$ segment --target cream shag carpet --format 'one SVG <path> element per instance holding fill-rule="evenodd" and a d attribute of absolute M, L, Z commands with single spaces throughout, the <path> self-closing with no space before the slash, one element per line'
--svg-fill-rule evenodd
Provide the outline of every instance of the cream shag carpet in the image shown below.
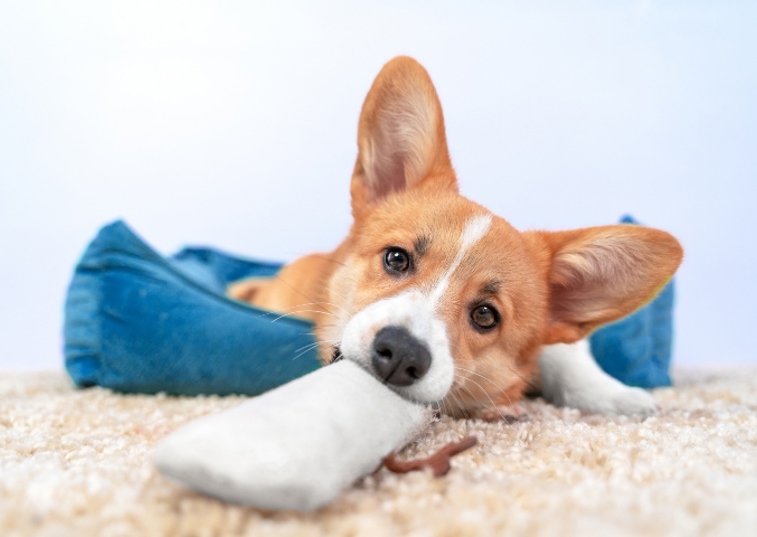
<path fill-rule="evenodd" d="M 404 456 L 422 455 L 464 435 L 478 435 L 480 445 L 454 459 L 452 473 L 438 480 L 423 472 L 399 476 L 385 471 L 362 480 L 332 505 L 312 514 L 270 513 L 221 504 L 166 481 L 153 470 L 148 458 L 154 444 L 175 428 L 193 418 L 234 406 L 241 398 L 185 398 L 117 395 L 102 389 L 73 390 L 62 373 L 0 374 L 0 536 L 199 536 L 244 535 L 267 536 L 518 536 L 627 536 L 757 535 L 757 369 L 742 369 L 717 372 L 678 372 L 676 388 L 654 391 L 661 413 L 645 420 L 601 417 L 553 407 L 538 399 L 525 404 L 530 420 L 512 424 L 442 418 L 416 443 L 405 449 Z"/>

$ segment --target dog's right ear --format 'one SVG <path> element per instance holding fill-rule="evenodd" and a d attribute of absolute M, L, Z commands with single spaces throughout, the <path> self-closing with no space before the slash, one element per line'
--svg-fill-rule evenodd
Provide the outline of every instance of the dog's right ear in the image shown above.
<path fill-rule="evenodd" d="M 390 193 L 405 190 L 428 179 L 439 183 L 440 187 L 458 189 L 448 153 L 442 109 L 434 86 L 426 70 L 412 58 L 401 56 L 393 59 L 386 64 L 376 78 L 364 102 L 359 122 L 358 135 L 358 155 L 351 183 L 352 211 L 356 219 Z"/>

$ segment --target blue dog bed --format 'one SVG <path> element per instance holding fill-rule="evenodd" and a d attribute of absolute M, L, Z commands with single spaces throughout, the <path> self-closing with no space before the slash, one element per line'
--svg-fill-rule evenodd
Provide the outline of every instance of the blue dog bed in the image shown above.
<path fill-rule="evenodd" d="M 251 277 L 273 277 L 282 264 L 239 259 L 209 248 L 186 248 L 168 259 L 155 252 L 121 220 L 103 227 L 78 263 L 66 298 L 64 335 L 66 368 L 75 385 L 83 387 L 98 385 L 123 392 L 185 394 L 240 394 L 257 395 L 320 367 L 310 321 L 279 315 L 226 298 L 225 289 L 230 282 Z M 621 381 L 640 387 L 670 386 L 669 369 L 673 288 L 669 284 L 656 300 L 627 318 L 597 331 L 591 338 L 591 347 L 600 365 Z"/>
<path fill-rule="evenodd" d="M 66 301 L 64 334 L 66 367 L 75 385 L 83 387 L 97 385 L 124 392 L 184 394 L 258 394 L 319 368 L 311 322 L 291 317 L 277 319 L 278 315 L 227 298 L 224 293 L 227 283 L 244 278 L 274 276 L 281 264 L 242 260 L 207 248 L 188 248 L 169 258 L 160 256 L 120 220 L 103 228 L 87 249 L 75 270 Z"/>

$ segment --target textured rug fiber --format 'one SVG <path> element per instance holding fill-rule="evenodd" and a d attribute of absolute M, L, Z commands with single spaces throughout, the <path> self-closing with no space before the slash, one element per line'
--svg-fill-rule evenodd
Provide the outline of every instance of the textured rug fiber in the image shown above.
<path fill-rule="evenodd" d="M 442 418 L 402 455 L 417 457 L 461 436 L 475 434 L 481 444 L 454 459 L 451 474 L 438 480 L 425 473 L 394 475 L 384 470 L 359 482 L 331 506 L 310 514 L 270 513 L 221 504 L 166 481 L 150 466 L 149 453 L 155 443 L 175 428 L 193 418 L 234 406 L 241 398 L 186 398 L 117 395 L 99 388 L 77 391 L 58 373 L 0 374 L 0 536 L 210 536 L 233 535 L 278 536 L 530 536 L 628 536 L 757 535 L 757 369 L 678 372 L 676 388 L 654 391 L 661 413 L 645 420 L 595 416 L 553 407 L 538 399 L 525 404 L 529 420 L 512 424 Z"/>

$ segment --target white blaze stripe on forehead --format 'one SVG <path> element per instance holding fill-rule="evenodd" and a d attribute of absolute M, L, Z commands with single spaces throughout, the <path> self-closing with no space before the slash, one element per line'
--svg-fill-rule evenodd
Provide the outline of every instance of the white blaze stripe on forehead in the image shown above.
<path fill-rule="evenodd" d="M 429 300 L 433 308 L 441 298 L 446 290 L 452 275 L 461 263 L 469 249 L 479 241 L 488 231 L 491 225 L 492 219 L 491 214 L 484 214 L 473 217 L 467 222 L 462 234 L 460 248 L 458 252 L 447 271 L 443 275 L 436 286 L 429 295 Z"/>

